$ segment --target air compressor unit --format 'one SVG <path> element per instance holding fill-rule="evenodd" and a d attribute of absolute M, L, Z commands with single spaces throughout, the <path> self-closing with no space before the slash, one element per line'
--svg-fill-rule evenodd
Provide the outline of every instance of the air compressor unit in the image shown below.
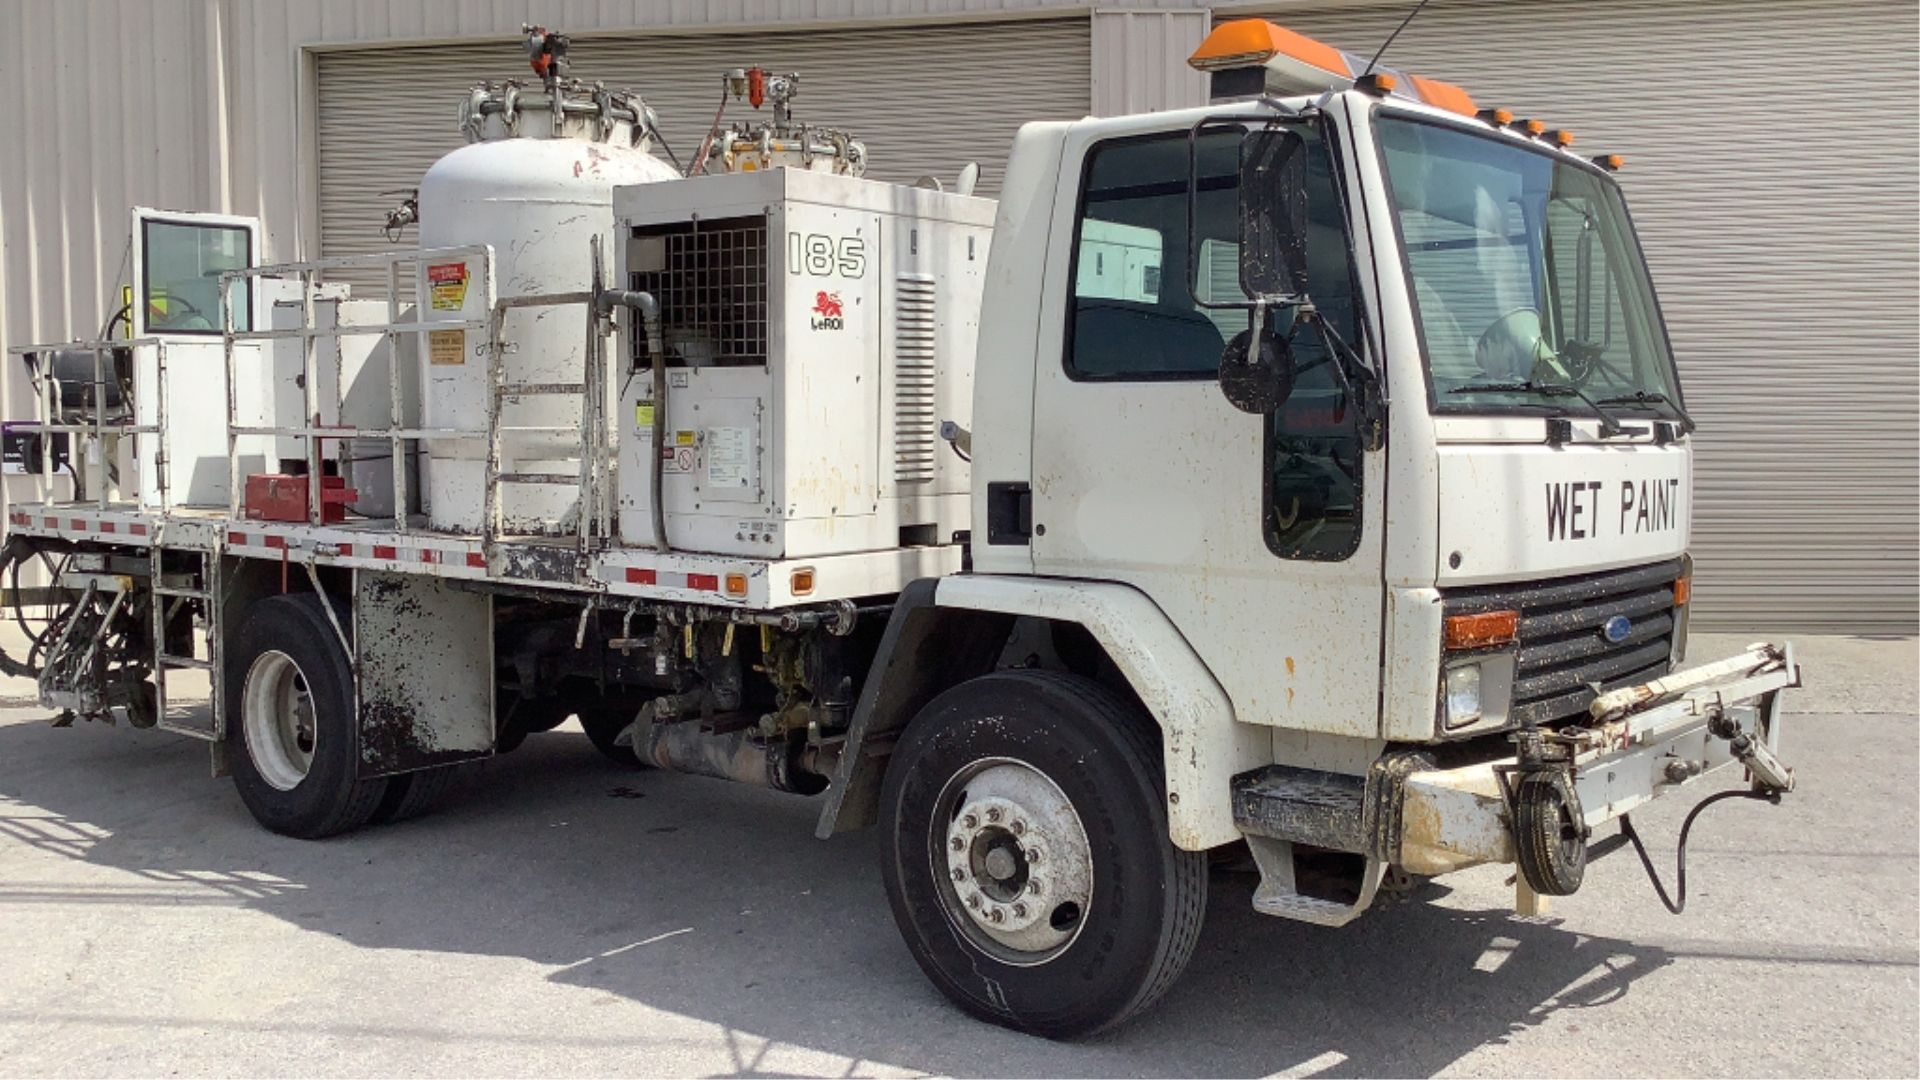
<path fill-rule="evenodd" d="M 970 425 L 973 362 L 994 203 L 977 197 L 791 167 L 616 188 L 614 202 L 625 285 L 658 301 L 658 355 L 632 319 L 623 323 L 616 380 L 619 397 L 618 527 L 621 544 L 764 558 L 800 558 L 948 543 L 968 527 L 969 468 L 963 455 L 939 439 L 942 421 Z"/>

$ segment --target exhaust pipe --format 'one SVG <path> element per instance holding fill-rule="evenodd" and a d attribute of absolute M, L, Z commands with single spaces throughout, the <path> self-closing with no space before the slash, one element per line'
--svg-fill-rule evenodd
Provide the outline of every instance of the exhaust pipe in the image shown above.
<path fill-rule="evenodd" d="M 625 734 L 640 761 L 661 769 L 752 784 L 801 795 L 816 795 L 827 788 L 829 779 L 813 766 L 821 765 L 802 739 L 783 737 L 768 741 L 750 729 L 722 732 L 707 731 L 694 719 L 656 722 L 653 705 L 644 706 Z"/>

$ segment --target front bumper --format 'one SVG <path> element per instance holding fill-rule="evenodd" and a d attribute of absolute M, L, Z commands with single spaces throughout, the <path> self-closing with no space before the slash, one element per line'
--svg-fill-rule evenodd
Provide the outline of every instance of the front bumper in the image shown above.
<path fill-rule="evenodd" d="M 1521 734 L 1514 756 L 1443 768 L 1420 750 L 1400 751 L 1382 758 L 1364 778 L 1275 766 L 1235 778 L 1235 817 L 1262 867 L 1263 885 L 1255 906 L 1272 913 L 1336 925 L 1361 913 L 1389 867 L 1418 875 L 1437 875 L 1485 863 L 1516 863 L 1515 802 L 1518 777 L 1548 769 L 1559 773 L 1575 797 L 1567 801 L 1580 826 L 1565 831 L 1583 845 L 1592 831 L 1650 801 L 1736 763 L 1744 764 L 1756 788 L 1789 791 L 1794 778 L 1777 760 L 1782 690 L 1801 685 L 1791 647 L 1761 644 L 1731 658 L 1602 695 L 1592 704 L 1589 723 Z M 1337 906 L 1293 895 L 1292 845 L 1366 855 L 1367 866 L 1356 897 Z"/>

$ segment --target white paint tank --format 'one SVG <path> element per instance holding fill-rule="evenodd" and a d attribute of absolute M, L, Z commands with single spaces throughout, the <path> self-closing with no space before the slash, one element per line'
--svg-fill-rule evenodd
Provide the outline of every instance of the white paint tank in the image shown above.
<path fill-rule="evenodd" d="M 619 265 L 613 244 L 613 187 L 679 178 L 677 170 L 646 152 L 646 139 L 634 139 L 635 122 L 645 115 L 640 99 L 614 95 L 609 106 L 578 85 L 558 89 L 566 111 L 557 125 L 548 92 L 504 87 L 478 87 L 462 110 L 462 125 L 473 142 L 440 158 L 423 177 L 419 190 L 420 244 L 424 249 L 486 244 L 494 248 L 496 295 L 507 297 L 582 291 L 591 287 L 591 238 L 600 235 L 609 267 Z M 510 310 L 504 319 L 505 381 L 510 384 L 581 384 L 585 379 L 587 316 L 583 306 L 575 305 Z M 505 403 L 502 472 L 578 474 L 581 398 L 576 393 L 524 397 Z M 484 512 L 487 450 L 484 440 L 438 440 L 427 443 L 428 518 L 432 528 L 469 533 L 480 531 Z M 490 373 L 485 352 L 472 340 L 461 358 L 421 356 L 424 421 L 427 428 L 486 430 Z M 504 534 L 556 533 L 576 528 L 578 491 L 566 486 L 507 484 L 499 491 Z M 475 318 L 485 309 L 477 287 L 463 314 Z"/>

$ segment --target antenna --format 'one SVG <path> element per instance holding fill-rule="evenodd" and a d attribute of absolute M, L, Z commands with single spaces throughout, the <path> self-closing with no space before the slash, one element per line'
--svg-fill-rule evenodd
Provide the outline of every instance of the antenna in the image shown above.
<path fill-rule="evenodd" d="M 1381 45 L 1369 62 L 1366 68 L 1361 74 L 1362 78 L 1371 73 L 1381 57 L 1387 49 L 1412 20 L 1416 17 L 1430 0 L 1420 0 Z"/>

